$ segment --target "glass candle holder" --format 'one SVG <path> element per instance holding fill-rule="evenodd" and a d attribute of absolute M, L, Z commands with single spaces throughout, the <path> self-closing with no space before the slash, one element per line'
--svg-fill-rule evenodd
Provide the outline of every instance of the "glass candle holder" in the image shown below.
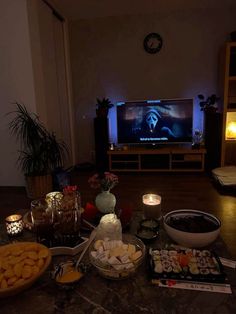
<path fill-rule="evenodd" d="M 156 194 L 146 194 L 142 196 L 143 208 L 145 218 L 150 219 L 155 219 L 160 220 L 162 216 L 161 211 L 161 196 Z"/>
<path fill-rule="evenodd" d="M 45 199 L 49 207 L 52 207 L 53 206 L 53 202 L 60 203 L 63 197 L 63 193 L 56 191 L 52 192 L 51 192 L 47 194 Z"/>
<path fill-rule="evenodd" d="M 23 221 L 22 216 L 18 214 L 13 214 L 15 215 L 11 215 L 7 217 L 6 217 L 5 221 L 6 225 L 6 230 L 8 235 L 11 236 L 16 236 L 21 234 L 23 230 Z"/>

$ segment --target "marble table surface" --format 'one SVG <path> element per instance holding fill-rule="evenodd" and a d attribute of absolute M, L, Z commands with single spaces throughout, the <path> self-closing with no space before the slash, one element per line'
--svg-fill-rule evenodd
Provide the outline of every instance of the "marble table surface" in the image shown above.
<path fill-rule="evenodd" d="M 92 267 L 87 274 L 76 284 L 67 288 L 58 286 L 50 277 L 50 268 L 46 271 L 44 275 L 28 289 L 14 296 L 2 299 L 0 299 L 0 314 L 15 314 L 28 313 L 39 314 L 66 313 L 70 314 L 79 313 L 92 313 L 96 314 L 105 313 L 120 313 L 124 314 L 149 313 L 171 314 L 178 313 L 196 314 L 211 313 L 217 314 L 236 313 L 236 271 L 225 267 L 226 272 L 232 288 L 232 294 L 228 294 L 167 288 L 161 288 L 155 285 L 151 284 L 148 275 L 146 263 L 143 263 L 133 277 L 122 280 L 109 280 L 101 277 Z M 218 238 L 212 246 L 212 247 L 219 256 L 226 257 L 230 257 L 226 246 L 221 238 Z M 2 245 L 9 242 L 4 225 L 0 225 L 0 244 Z M 34 240 L 35 235 L 28 231 L 24 231 L 23 235 L 17 239 L 21 241 L 30 240 Z M 140 218 L 140 213 L 137 213 L 128 232 L 134 233 L 137 227 L 137 222 Z M 165 234 L 149 245 L 155 247 L 164 237 L 166 242 L 170 241 Z M 59 259 L 68 259 L 68 255 L 63 257 L 53 257 L 52 265 L 58 262 Z"/>

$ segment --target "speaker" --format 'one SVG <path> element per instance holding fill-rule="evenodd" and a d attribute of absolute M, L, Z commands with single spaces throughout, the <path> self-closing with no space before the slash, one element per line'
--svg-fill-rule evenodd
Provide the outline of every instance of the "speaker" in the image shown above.
<path fill-rule="evenodd" d="M 95 153 L 96 167 L 97 171 L 99 171 L 103 172 L 108 170 L 108 157 L 107 152 L 109 148 L 109 132 L 108 128 L 109 122 L 107 117 L 97 117 L 95 118 L 94 119 L 94 126 L 95 146 Z"/>
<path fill-rule="evenodd" d="M 205 146 L 207 153 L 206 152 L 205 165 L 205 170 L 209 172 L 213 169 L 219 167 L 220 167 L 221 159 L 221 146 L 222 130 L 223 118 L 222 113 L 209 113 L 205 112 L 205 126 L 204 130 L 205 134 Z"/>

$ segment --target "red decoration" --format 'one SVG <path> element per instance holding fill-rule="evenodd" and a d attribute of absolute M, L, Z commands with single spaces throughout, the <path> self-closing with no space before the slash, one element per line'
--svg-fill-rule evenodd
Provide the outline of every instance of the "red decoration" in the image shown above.
<path fill-rule="evenodd" d="M 82 214 L 82 218 L 89 221 L 93 221 L 95 219 L 98 212 L 98 210 L 95 205 L 94 205 L 91 203 L 87 202 L 85 206 L 84 212 Z"/>

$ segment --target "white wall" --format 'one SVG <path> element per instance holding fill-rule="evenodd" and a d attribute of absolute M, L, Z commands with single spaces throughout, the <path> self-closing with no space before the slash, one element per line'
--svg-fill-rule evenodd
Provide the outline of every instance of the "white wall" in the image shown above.
<path fill-rule="evenodd" d="M 219 50 L 225 41 L 229 40 L 229 33 L 236 29 L 236 8 L 200 9 L 185 9 L 165 10 L 163 6 L 158 14 L 133 16 L 108 17 L 86 20 L 78 20 L 70 23 L 70 44 L 74 97 L 76 116 L 78 144 L 78 162 L 89 161 L 94 150 L 93 119 L 95 115 L 96 97 L 109 97 L 113 102 L 125 100 L 134 100 L 166 98 L 196 97 L 200 93 L 207 95 L 218 92 L 217 84 L 218 74 L 218 58 Z M 158 32 L 163 38 L 164 42 L 162 50 L 158 54 L 152 55 L 146 53 L 143 48 L 143 39 L 149 32 Z M 196 127 L 202 124 L 201 117 L 195 120 Z M 198 105 L 194 111 L 199 112 Z"/>
<path fill-rule="evenodd" d="M 0 133 L 1 159 L 0 166 L 0 186 L 13 186 L 24 185 L 24 179 L 22 173 L 17 167 L 16 162 L 18 155 L 17 151 L 18 147 L 13 136 L 11 136 L 8 128 L 8 124 L 11 118 L 5 114 L 15 109 L 12 103 L 17 101 L 25 104 L 30 111 L 35 111 L 35 98 L 33 84 L 33 76 L 31 60 L 31 55 L 29 37 L 26 0 L 0 0 L 0 70 L 1 68 L 0 77 L 0 118 L 1 116 Z"/>

